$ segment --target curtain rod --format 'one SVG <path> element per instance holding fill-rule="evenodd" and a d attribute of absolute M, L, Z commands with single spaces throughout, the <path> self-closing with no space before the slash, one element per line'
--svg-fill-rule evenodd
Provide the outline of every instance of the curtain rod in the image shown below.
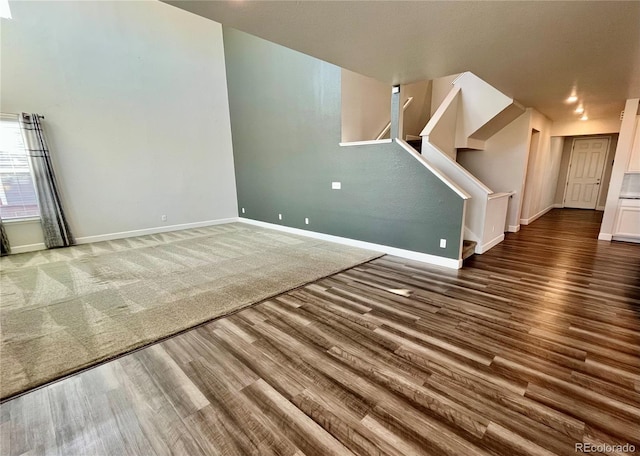
<path fill-rule="evenodd" d="M 22 114 L 23 117 L 27 117 L 27 118 L 31 116 L 31 114 L 23 113 Z M 37 115 L 38 118 L 41 119 L 45 119 L 45 116 L 41 115 Z"/>

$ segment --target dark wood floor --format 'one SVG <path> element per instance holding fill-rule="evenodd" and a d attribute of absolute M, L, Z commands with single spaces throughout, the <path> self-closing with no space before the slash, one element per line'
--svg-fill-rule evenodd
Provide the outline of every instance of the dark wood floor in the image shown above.
<path fill-rule="evenodd" d="M 576 455 L 574 443 L 640 443 L 640 245 L 598 242 L 599 212 L 556 209 L 482 256 L 471 257 L 460 272 L 442 269 L 387 256 L 304 287 L 10 401 L 0 406 L 1 455 L 167 455 L 383 455 Z"/>

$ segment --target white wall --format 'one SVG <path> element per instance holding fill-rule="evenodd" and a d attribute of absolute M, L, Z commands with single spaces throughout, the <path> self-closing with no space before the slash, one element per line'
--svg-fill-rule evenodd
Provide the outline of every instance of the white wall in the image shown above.
<path fill-rule="evenodd" d="M 619 117 L 615 117 L 613 118 L 582 121 L 578 119 L 574 120 L 557 121 L 553 122 L 551 133 L 552 136 L 571 136 L 604 134 L 617 133 L 620 131 L 621 121 Z"/>
<path fill-rule="evenodd" d="M 530 135 L 530 111 L 520 116 L 485 142 L 485 150 L 479 151 L 470 151 L 462 150 L 458 151 L 457 159 L 460 164 L 495 192 L 516 192 L 509 200 L 506 225 L 514 230 L 519 226 L 521 200 L 522 196 L 522 187 L 525 175 Z"/>
<path fill-rule="evenodd" d="M 562 141 L 558 139 L 554 140 L 552 145 L 550 134 L 552 123 L 549 119 L 534 109 L 530 109 L 531 118 L 530 129 L 540 132 L 535 150 L 530 150 L 528 162 L 528 167 L 523 196 L 523 203 L 520 218 L 522 223 L 528 224 L 553 207 L 562 153 Z"/>
<path fill-rule="evenodd" d="M 403 85 L 401 89 L 403 104 L 409 97 L 413 97 L 413 101 L 404 112 L 403 117 L 403 133 L 402 138 L 405 139 L 407 135 L 419 136 L 429 119 L 430 115 L 432 87 L 432 82 L 429 80 Z"/>
<path fill-rule="evenodd" d="M 476 132 L 513 103 L 513 100 L 502 93 L 488 83 L 471 72 L 465 72 L 455 81 L 455 85 L 461 88 L 461 94 L 460 107 L 457 118 L 456 137 L 456 147 L 461 148 L 469 147 L 472 142 L 468 139 Z"/>
<path fill-rule="evenodd" d="M 449 93 L 452 87 L 453 82 L 461 73 L 451 75 L 438 78 L 432 80 L 431 110 L 431 116 L 432 116 L 444 100 Z"/>
<path fill-rule="evenodd" d="M 391 86 L 376 80 L 342 68 L 341 84 L 342 90 L 342 142 L 374 140 L 389 122 L 391 117 Z"/>
<path fill-rule="evenodd" d="M 522 219 L 528 223 L 553 206 L 556 192 L 556 186 L 562 153 L 562 140 L 550 141 L 551 121 L 536 110 L 531 108 L 485 142 L 485 150 L 480 151 L 470 150 L 458 150 L 458 162 L 495 192 L 515 192 L 508 203 L 506 229 L 511 231 L 518 230 Z M 539 132 L 532 142 L 532 130 Z M 534 148 L 529 158 L 529 149 L 532 144 Z"/>
<path fill-rule="evenodd" d="M 208 221 L 237 216 L 236 195 L 221 25 L 159 2 L 11 2 L 12 20 L 2 19 L 1 38 L 2 64 L 0 110 L 11 113 L 32 112 L 43 114 L 65 207 L 74 235 L 79 239 L 118 233 Z M 40 242 L 36 238 L 19 242 Z M 167 222 L 160 221 L 163 214 L 167 215 Z"/>
<path fill-rule="evenodd" d="M 450 92 L 445 99 L 438 110 L 434 114 L 427 125 L 422 132 L 424 141 L 425 138 L 432 144 L 439 148 L 443 152 L 456 162 L 457 156 L 457 150 L 455 145 L 457 120 L 461 107 L 461 94 L 459 89 L 452 86 Z"/>

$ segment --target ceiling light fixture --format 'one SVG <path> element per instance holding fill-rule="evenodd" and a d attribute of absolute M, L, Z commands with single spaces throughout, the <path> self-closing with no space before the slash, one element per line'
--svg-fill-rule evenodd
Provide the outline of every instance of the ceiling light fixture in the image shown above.
<path fill-rule="evenodd" d="M 581 105 L 580 105 L 575 109 L 575 113 L 580 114 L 584 113 L 584 107 Z"/>
<path fill-rule="evenodd" d="M 581 116 L 583 117 L 580 117 L 580 120 L 584 121 L 588 120 L 588 116 L 586 114 L 586 113 Z"/>

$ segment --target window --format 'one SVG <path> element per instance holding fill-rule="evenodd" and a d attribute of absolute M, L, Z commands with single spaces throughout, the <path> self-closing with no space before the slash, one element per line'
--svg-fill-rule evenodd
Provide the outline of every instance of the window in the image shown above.
<path fill-rule="evenodd" d="M 0 118 L 0 217 L 5 220 L 35 217 L 40 215 L 29 163 L 18 120 L 18 116 L 2 114 Z"/>
<path fill-rule="evenodd" d="M 12 18 L 8 0 L 0 0 L 0 18 L 12 19 L 10 18 Z"/>

